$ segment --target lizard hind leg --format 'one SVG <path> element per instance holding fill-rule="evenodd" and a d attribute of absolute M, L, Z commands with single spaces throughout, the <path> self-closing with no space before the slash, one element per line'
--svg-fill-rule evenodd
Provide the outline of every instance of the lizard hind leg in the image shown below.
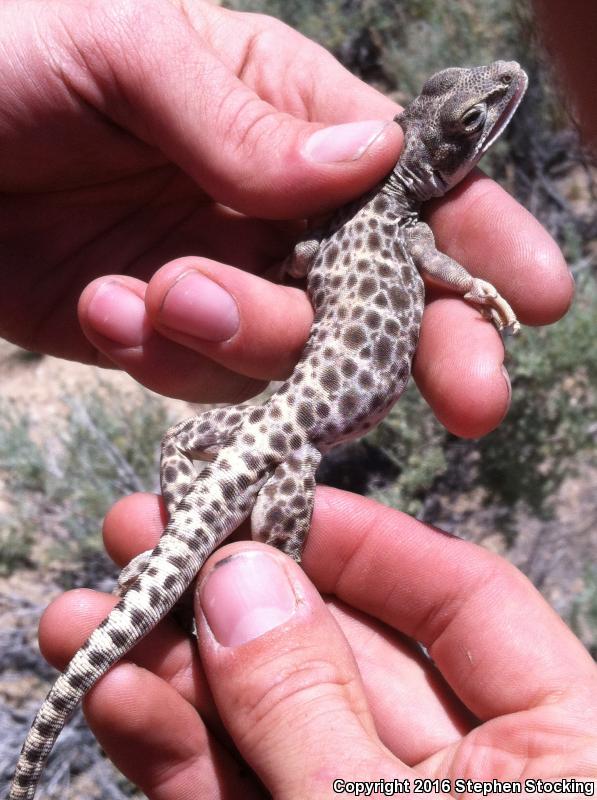
<path fill-rule="evenodd" d="M 252 535 L 253 539 L 276 547 L 299 562 L 310 525 L 313 506 L 315 483 L 315 474 L 321 458 L 321 453 L 314 446 L 307 442 L 277 466 L 276 470 L 260 490 L 252 512 L 251 521 Z"/>
<path fill-rule="evenodd" d="M 161 448 L 160 477 L 162 496 L 170 518 L 190 488 L 196 475 L 194 460 L 211 461 L 222 447 L 227 445 L 242 423 L 249 407 L 232 406 L 227 408 L 211 409 L 197 416 L 186 419 L 171 427 L 163 437 Z M 139 575 L 147 566 L 152 550 L 147 550 L 134 557 L 122 570 L 118 578 L 115 594 L 122 597 Z"/>

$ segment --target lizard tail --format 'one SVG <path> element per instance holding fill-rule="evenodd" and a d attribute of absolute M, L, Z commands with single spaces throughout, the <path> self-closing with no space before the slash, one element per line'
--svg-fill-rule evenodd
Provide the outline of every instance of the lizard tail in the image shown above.
<path fill-rule="evenodd" d="M 205 467 L 198 480 L 173 515 L 146 565 L 118 603 L 77 652 L 54 684 L 34 720 L 21 751 L 8 800 L 32 800 L 43 768 L 57 737 L 82 697 L 104 674 L 169 612 L 192 582 L 209 555 L 246 517 L 254 504 L 256 495 L 272 469 L 265 457 L 255 459 L 254 480 L 248 486 L 239 473 L 234 504 L 224 496 L 224 489 L 235 476 L 230 463 L 239 463 L 235 444 L 223 449 L 213 463 Z"/>

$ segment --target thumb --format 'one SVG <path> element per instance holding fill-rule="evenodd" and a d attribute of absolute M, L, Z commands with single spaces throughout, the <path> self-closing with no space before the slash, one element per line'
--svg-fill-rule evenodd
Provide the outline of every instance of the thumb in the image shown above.
<path fill-rule="evenodd" d="M 367 119 L 327 127 L 295 117 L 265 101 L 221 59 L 176 3 L 158 4 L 144 0 L 135 4 L 120 4 L 117 24 L 97 24 L 94 36 L 109 30 L 110 47 L 100 48 L 101 60 L 95 57 L 99 47 L 82 47 L 88 55 L 94 77 L 101 90 L 90 99 L 117 122 L 163 152 L 170 159 L 179 165 L 214 199 L 241 212 L 262 217 L 285 218 L 309 216 L 335 206 L 365 191 L 392 168 L 399 154 L 402 138 L 400 127 L 387 119 Z M 299 80 L 292 72 L 285 74 L 270 56 L 256 52 L 246 43 L 249 68 L 262 74 L 260 82 L 277 83 L 275 95 L 285 105 L 283 83 Z M 279 48 L 313 48 L 314 61 L 318 52 L 313 44 L 290 29 L 271 20 Z M 343 69 L 326 54 L 325 73 L 331 83 Z M 224 17 L 220 24 L 230 26 L 232 38 L 238 30 L 232 17 Z M 319 63 L 314 80 L 321 80 L 323 68 Z M 79 88 L 82 94 L 91 91 L 88 83 Z M 287 95 L 301 94 L 299 86 Z M 111 14 L 111 4 L 100 13 Z M 122 19 L 128 7 L 131 19 Z M 354 78 L 356 94 L 360 83 Z"/>
<path fill-rule="evenodd" d="M 243 542 L 223 548 L 205 565 L 198 588 L 197 617 L 202 662 L 223 722 L 243 756 L 275 798 L 333 797 L 333 781 L 341 776 L 348 781 L 358 763 L 359 780 L 411 775 L 410 771 L 389 753 L 378 739 L 355 661 L 343 634 L 314 587 L 294 562 L 268 546 Z"/>

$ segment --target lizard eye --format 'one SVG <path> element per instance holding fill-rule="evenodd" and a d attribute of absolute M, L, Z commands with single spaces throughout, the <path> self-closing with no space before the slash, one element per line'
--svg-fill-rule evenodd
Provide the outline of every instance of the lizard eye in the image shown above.
<path fill-rule="evenodd" d="M 482 103 L 471 108 L 464 113 L 461 118 L 461 122 L 468 133 L 472 133 L 477 131 L 484 124 L 486 117 L 486 108 Z"/>

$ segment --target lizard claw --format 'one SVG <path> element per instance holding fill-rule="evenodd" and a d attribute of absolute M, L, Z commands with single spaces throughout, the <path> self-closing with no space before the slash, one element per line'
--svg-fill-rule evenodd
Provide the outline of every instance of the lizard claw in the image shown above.
<path fill-rule="evenodd" d="M 499 332 L 505 328 L 510 328 L 513 334 L 517 334 L 520 329 L 520 325 L 513 310 L 504 298 L 501 297 L 493 285 L 486 281 L 479 279 L 474 279 L 471 289 L 464 296 L 465 299 L 477 305 L 482 315 L 494 323 Z"/>

